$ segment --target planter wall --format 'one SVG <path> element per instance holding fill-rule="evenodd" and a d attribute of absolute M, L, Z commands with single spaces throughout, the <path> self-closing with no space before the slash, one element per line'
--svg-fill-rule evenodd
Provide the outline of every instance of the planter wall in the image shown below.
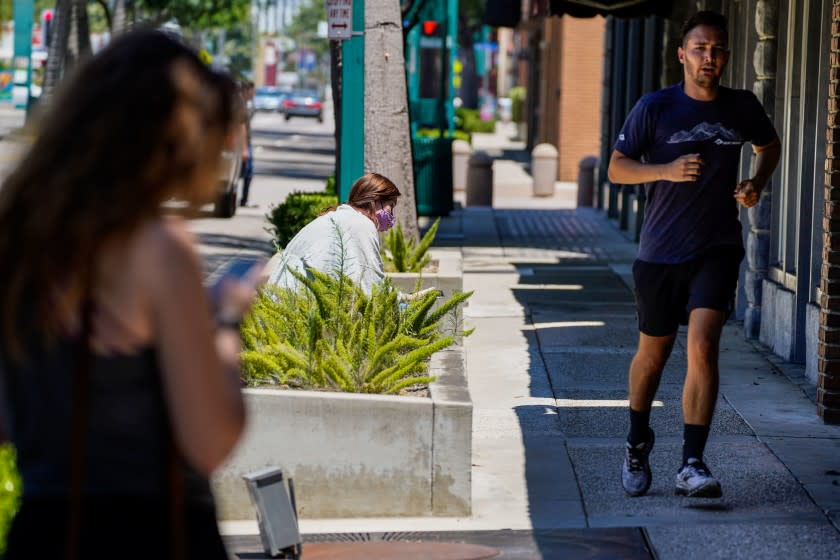
<path fill-rule="evenodd" d="M 472 407 L 467 388 L 462 347 L 454 347 L 432 356 L 431 370 L 439 379 L 430 386 L 431 398 L 404 397 L 286 390 L 252 389 L 245 390 L 249 421 L 244 437 L 234 454 L 212 480 L 220 520 L 254 519 L 255 515 L 242 475 L 270 466 L 280 466 L 294 481 L 299 513 L 306 518 L 372 517 L 383 516 L 465 516 L 470 514 Z"/>
<path fill-rule="evenodd" d="M 432 287 L 441 289 L 448 298 L 455 292 L 463 290 L 463 275 L 462 254 L 460 248 L 433 248 L 428 251 L 433 261 L 438 261 L 438 271 L 434 273 L 387 273 L 397 288 L 404 292 L 412 292 L 416 290 L 417 282 L 420 278 L 421 289 Z"/>

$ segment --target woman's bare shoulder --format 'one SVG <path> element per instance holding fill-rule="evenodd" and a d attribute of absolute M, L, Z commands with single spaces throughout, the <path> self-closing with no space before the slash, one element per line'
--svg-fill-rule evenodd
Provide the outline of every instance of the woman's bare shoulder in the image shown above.
<path fill-rule="evenodd" d="M 176 256 L 186 257 L 196 255 L 194 235 L 187 229 L 186 223 L 183 219 L 175 217 L 164 217 L 147 222 L 138 230 L 134 244 L 135 251 L 148 258 L 162 257 L 164 258 Z"/>
<path fill-rule="evenodd" d="M 149 221 L 139 228 L 131 243 L 133 269 L 153 284 L 170 281 L 176 276 L 186 273 L 192 276 L 200 269 L 200 261 L 193 234 L 187 229 L 185 221 L 179 218 L 166 217 Z"/>

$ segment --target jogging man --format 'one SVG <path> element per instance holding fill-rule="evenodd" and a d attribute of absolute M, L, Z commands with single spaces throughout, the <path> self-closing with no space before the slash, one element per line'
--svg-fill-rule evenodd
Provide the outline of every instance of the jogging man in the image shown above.
<path fill-rule="evenodd" d="M 702 459 L 715 407 L 719 387 L 718 352 L 723 325 L 732 310 L 740 263 L 744 255 L 736 201 L 748 209 L 756 204 L 779 159 L 780 145 L 776 132 L 754 93 L 719 86 L 720 78 L 729 58 L 726 17 L 713 12 L 699 12 L 685 23 L 678 57 L 684 68 L 684 82 L 642 97 L 628 116 L 612 153 L 608 174 L 613 184 L 647 184 L 647 205 L 638 254 L 633 270 L 640 336 L 638 348 L 629 369 L 630 426 L 621 483 L 630 496 L 642 496 L 649 490 L 652 478 L 648 458 L 655 441 L 649 423 L 651 406 L 680 324 L 688 324 L 688 364 L 682 398 L 684 433 L 682 464 L 676 477 L 676 494 L 694 497 L 721 497 L 721 486 Z M 744 142 L 751 142 L 755 156 L 753 177 L 737 183 L 741 149 Z"/>

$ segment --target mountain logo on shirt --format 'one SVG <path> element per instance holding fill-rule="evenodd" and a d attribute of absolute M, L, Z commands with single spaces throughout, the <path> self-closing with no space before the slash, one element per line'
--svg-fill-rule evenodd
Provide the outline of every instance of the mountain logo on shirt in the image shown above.
<path fill-rule="evenodd" d="M 673 134 L 666 142 L 670 144 L 674 144 L 688 142 L 698 142 L 707 140 L 717 137 L 716 144 L 720 145 L 739 144 L 743 142 L 739 134 L 733 130 L 728 129 L 720 123 L 711 124 L 706 122 L 702 122 L 689 131 L 680 131 Z"/>

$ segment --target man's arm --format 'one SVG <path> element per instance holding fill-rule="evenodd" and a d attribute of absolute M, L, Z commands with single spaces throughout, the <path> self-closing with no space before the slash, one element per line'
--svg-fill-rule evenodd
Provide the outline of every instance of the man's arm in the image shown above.
<path fill-rule="evenodd" d="M 763 146 L 753 146 L 753 150 L 756 154 L 753 177 L 740 183 L 735 190 L 735 198 L 742 206 L 749 208 L 757 204 L 762 192 L 773 173 L 779 161 L 781 152 L 781 145 L 777 136 L 771 143 Z"/>
<path fill-rule="evenodd" d="M 611 182 L 618 184 L 640 184 L 663 180 L 675 182 L 691 182 L 696 181 L 700 174 L 703 163 L 698 154 L 686 154 L 669 163 L 663 164 L 653 164 L 643 163 L 627 156 L 617 150 L 613 150 L 608 169 L 608 177 Z"/>

